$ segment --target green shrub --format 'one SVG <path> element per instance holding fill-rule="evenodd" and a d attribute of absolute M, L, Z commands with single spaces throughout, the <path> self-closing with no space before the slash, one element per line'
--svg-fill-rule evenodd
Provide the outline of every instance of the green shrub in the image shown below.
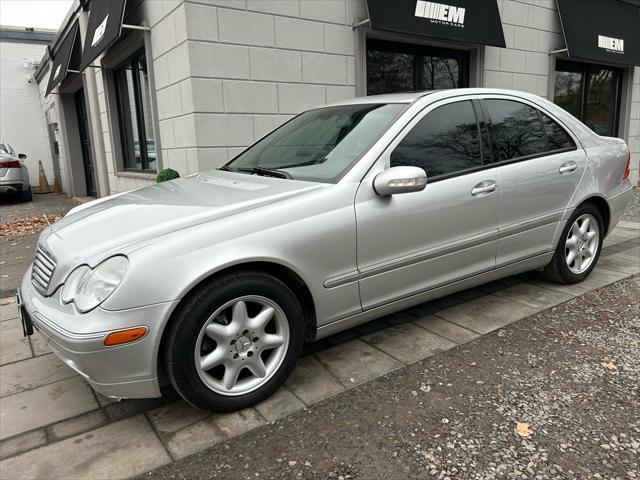
<path fill-rule="evenodd" d="M 175 179 L 180 177 L 179 173 L 177 171 L 170 168 L 168 168 L 161 170 L 157 175 L 157 183 L 159 183 Z"/>

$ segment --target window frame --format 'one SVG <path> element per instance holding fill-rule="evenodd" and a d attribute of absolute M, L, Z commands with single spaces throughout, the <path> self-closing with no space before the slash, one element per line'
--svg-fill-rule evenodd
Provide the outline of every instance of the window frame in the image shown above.
<path fill-rule="evenodd" d="M 390 161 L 391 153 L 412 129 L 427 115 L 439 107 L 461 101 L 470 100 L 476 104 L 481 114 L 478 123 L 483 140 L 481 144 L 481 152 L 485 153 L 484 138 L 488 141 L 491 161 L 480 166 L 447 174 L 427 178 L 429 184 L 481 171 L 530 160 L 577 150 L 581 148 L 581 143 L 574 133 L 555 115 L 544 108 L 524 98 L 501 94 L 462 94 L 440 100 L 425 106 L 410 119 L 405 124 L 397 135 L 387 146 L 383 154 L 385 169 L 390 168 Z M 548 151 L 541 153 L 496 162 L 493 146 L 493 140 L 489 126 L 489 116 L 483 101 L 488 99 L 513 100 L 527 105 L 546 115 L 554 121 L 567 133 L 574 143 L 573 147 Z M 546 139 L 546 130 L 543 129 Z"/>
<path fill-rule="evenodd" d="M 490 143 L 493 147 L 495 144 L 494 133 L 490 115 L 486 106 L 486 100 L 503 100 L 521 103 L 535 109 L 544 135 L 546 148 L 544 152 L 522 156 L 500 161 L 497 161 L 494 148 L 494 165 L 498 166 L 511 164 L 571 151 L 575 151 L 580 143 L 573 133 L 562 122 L 549 112 L 532 103 L 518 97 L 500 96 L 483 96 L 480 101 L 490 137 Z M 572 140 L 574 144 L 573 146 L 559 149 L 548 150 L 549 146 L 548 136 L 542 120 L 541 113 L 543 113 L 558 124 Z"/>
<path fill-rule="evenodd" d="M 142 86 L 140 82 L 138 61 L 141 57 L 145 57 L 147 75 L 150 75 L 147 50 L 143 47 L 138 49 L 117 65 L 112 68 L 114 95 L 119 131 L 122 160 L 122 172 L 154 174 L 158 172 L 158 163 L 156 155 L 156 169 L 149 168 L 149 160 L 147 148 L 147 125 L 145 125 Z M 140 169 L 130 167 L 131 160 L 128 156 L 127 144 L 129 140 L 125 138 L 128 129 L 129 121 L 124 120 L 124 97 L 122 93 L 121 77 L 126 77 L 126 70 L 131 67 L 134 92 L 135 115 L 138 133 L 138 139 L 142 168 Z M 154 127 L 152 117 L 151 122 L 152 131 Z M 154 143 L 156 141 L 154 131 Z M 149 95 L 153 94 L 150 90 Z"/>
<path fill-rule="evenodd" d="M 368 91 L 369 84 L 368 79 L 368 55 L 369 49 L 394 53 L 408 54 L 413 55 L 414 76 L 413 80 L 414 88 L 407 91 L 419 91 L 426 90 L 423 81 L 424 64 L 420 59 L 425 56 L 437 56 L 454 58 L 460 61 L 463 67 L 460 71 L 459 80 L 460 86 L 455 88 L 468 88 L 470 84 L 471 52 L 467 50 L 461 50 L 418 44 L 407 43 L 399 41 L 379 39 L 381 38 L 366 37 L 365 41 L 364 60 L 365 69 L 364 76 L 365 89 L 366 95 L 370 95 Z M 388 92 L 391 93 L 403 93 L 401 92 Z"/>
<path fill-rule="evenodd" d="M 597 69 L 607 69 L 616 73 L 617 77 L 615 84 L 615 101 L 610 115 L 610 119 L 612 123 L 611 136 L 618 137 L 620 132 L 620 115 L 622 103 L 623 89 L 623 81 L 624 69 L 608 65 L 587 62 L 573 61 L 563 58 L 557 58 L 554 67 L 554 77 L 552 87 L 552 93 L 555 92 L 555 78 L 558 72 L 568 72 L 581 74 L 582 78 L 580 83 L 579 114 L 576 118 L 580 121 L 584 123 L 584 116 L 587 108 L 588 98 L 587 89 L 588 77 Z M 551 101 L 555 104 L 555 93 Z"/>

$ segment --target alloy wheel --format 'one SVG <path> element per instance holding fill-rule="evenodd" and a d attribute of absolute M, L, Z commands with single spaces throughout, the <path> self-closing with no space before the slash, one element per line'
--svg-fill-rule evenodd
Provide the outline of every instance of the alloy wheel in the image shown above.
<path fill-rule="evenodd" d="M 574 274 L 581 274 L 590 268 L 594 260 L 599 247 L 600 235 L 598 223 L 594 216 L 588 214 L 584 214 L 577 218 L 569 231 L 565 244 L 565 257 L 566 263 L 570 271 Z"/>
<path fill-rule="evenodd" d="M 206 386 L 218 394 L 229 396 L 243 395 L 260 388 L 277 372 L 285 357 L 289 343 L 289 324 L 283 311 L 273 300 L 260 296 L 244 296 L 227 302 L 210 316 L 202 327 L 196 342 L 194 356 L 197 373 Z"/>

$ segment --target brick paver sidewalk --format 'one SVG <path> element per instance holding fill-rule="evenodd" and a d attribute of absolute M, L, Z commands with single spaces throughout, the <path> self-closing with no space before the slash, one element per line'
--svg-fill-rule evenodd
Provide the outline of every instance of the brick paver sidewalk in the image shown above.
<path fill-rule="evenodd" d="M 155 468 L 251 430 L 394 370 L 467 342 L 489 332 L 592 290 L 640 272 L 640 224 L 622 221 L 607 239 L 597 268 L 584 283 L 569 286 L 543 282 L 534 273 L 513 277 L 424 304 L 310 345 L 287 384 L 271 398 L 255 407 L 231 414 L 213 415 L 193 409 L 170 392 L 162 399 L 114 402 L 96 395 L 84 381 L 52 354 L 41 336 L 23 339 L 15 305 L 5 298 L 0 310 L 0 478 L 127 478 Z"/>

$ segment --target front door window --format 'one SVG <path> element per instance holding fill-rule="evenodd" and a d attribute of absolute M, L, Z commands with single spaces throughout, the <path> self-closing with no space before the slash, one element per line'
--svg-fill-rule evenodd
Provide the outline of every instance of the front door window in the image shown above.
<path fill-rule="evenodd" d="M 468 87 L 469 52 L 454 50 L 367 39 L 367 95 L 419 90 L 425 90 Z"/>
<path fill-rule="evenodd" d="M 618 127 L 618 113 L 620 101 L 620 92 L 621 74 L 619 69 L 589 64 L 557 60 L 554 90 L 554 102 L 579 119 L 598 134 L 608 136 L 616 136 Z"/>

